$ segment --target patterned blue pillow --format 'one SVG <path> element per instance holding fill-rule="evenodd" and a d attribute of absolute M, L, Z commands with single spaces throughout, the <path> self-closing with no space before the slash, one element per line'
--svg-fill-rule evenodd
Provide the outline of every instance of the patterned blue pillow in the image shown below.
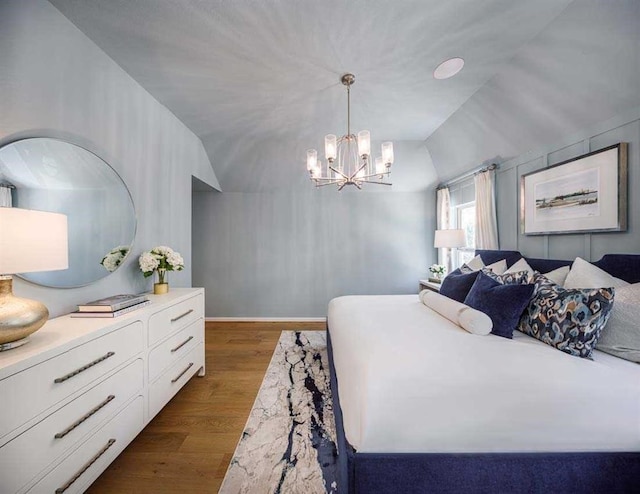
<path fill-rule="evenodd" d="M 481 272 L 488 276 L 495 281 L 505 285 L 512 284 L 517 284 L 519 285 L 528 284 L 529 276 L 527 271 L 522 271 L 511 273 L 507 273 L 500 275 L 496 274 L 490 269 L 483 268 Z"/>
<path fill-rule="evenodd" d="M 534 289 L 532 297 L 520 320 L 518 329 L 524 333 L 534 337 L 547 344 L 572 355 L 586 358 L 590 358 L 602 331 L 610 315 L 615 293 L 615 288 L 579 289 L 566 289 L 561 287 L 537 272 L 533 276 Z"/>

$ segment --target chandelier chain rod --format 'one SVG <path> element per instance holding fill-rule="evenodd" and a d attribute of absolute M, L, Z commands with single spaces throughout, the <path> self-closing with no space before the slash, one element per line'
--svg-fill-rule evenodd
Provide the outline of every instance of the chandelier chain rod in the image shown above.
<path fill-rule="evenodd" d="M 347 116 L 348 114 L 347 123 L 348 123 L 347 130 L 347 136 L 351 136 L 350 127 L 350 84 L 348 84 L 347 87 L 347 93 L 348 107 Z"/>

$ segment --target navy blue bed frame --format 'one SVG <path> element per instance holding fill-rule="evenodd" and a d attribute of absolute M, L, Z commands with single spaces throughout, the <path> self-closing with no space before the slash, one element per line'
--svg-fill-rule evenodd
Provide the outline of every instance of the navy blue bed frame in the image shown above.
<path fill-rule="evenodd" d="M 547 493 L 551 494 L 572 493 L 640 493 L 640 452 L 572 453 L 495 453 L 485 454 L 421 453 L 358 453 L 348 442 L 345 436 L 333 358 L 330 330 L 327 326 L 327 339 L 332 395 L 336 422 L 338 449 L 338 488 L 340 493 L 364 494 L 473 493 Z M 611 274 L 632 283 L 640 282 L 640 255 L 611 254 L 594 263 Z M 477 250 L 486 265 L 506 258 L 509 266 L 524 256 L 516 251 L 499 251 Z M 571 261 L 525 258 L 531 267 L 542 272 L 547 272 L 562 266 L 570 265 Z"/>

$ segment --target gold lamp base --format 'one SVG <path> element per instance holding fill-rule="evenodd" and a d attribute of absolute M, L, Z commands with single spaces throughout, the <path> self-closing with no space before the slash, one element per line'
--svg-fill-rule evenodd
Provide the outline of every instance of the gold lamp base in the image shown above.
<path fill-rule="evenodd" d="M 15 297 L 12 292 L 12 280 L 11 276 L 0 276 L 0 346 L 5 343 L 16 342 L 25 338 L 39 329 L 44 325 L 48 318 L 49 314 L 48 309 L 40 302 L 33 300 Z M 6 345 L 13 347 L 20 345 Z"/>

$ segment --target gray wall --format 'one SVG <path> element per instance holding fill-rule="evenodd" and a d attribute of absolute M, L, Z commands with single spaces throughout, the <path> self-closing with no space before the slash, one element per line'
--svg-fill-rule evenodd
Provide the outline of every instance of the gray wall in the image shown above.
<path fill-rule="evenodd" d="M 584 130 L 580 133 L 536 151 L 525 154 L 502 163 L 497 175 L 497 202 L 500 248 L 518 250 L 530 257 L 537 257 L 559 259 L 572 259 L 579 256 L 589 260 L 597 260 L 605 253 L 640 253 L 640 169 L 640 107 L 601 124 Z M 624 232 L 562 235 L 521 235 L 519 224 L 519 207 L 520 179 L 522 175 L 575 157 L 585 153 L 597 150 L 619 142 L 629 142 L 628 171 L 628 230 Z"/>
<path fill-rule="evenodd" d="M 0 146 L 21 137 L 46 136 L 65 138 L 88 149 L 103 158 L 121 175 L 131 192 L 138 217 L 137 234 L 132 253 L 122 268 L 101 281 L 80 289 L 48 289 L 15 279 L 14 286 L 15 295 L 35 298 L 45 303 L 53 315 L 69 312 L 78 303 L 110 294 L 150 290 L 151 280 L 144 280 L 137 266 L 137 258 L 141 252 L 159 244 L 172 246 L 186 257 L 187 270 L 169 276 L 173 286 L 191 286 L 191 200 L 192 174 L 215 188 L 219 186 L 201 141 L 49 3 L 43 0 L 3 0 L 0 4 Z"/>
<path fill-rule="evenodd" d="M 416 293 L 419 279 L 427 276 L 427 269 L 436 259 L 432 245 L 435 226 L 435 205 L 433 193 L 436 178 L 429 155 L 422 142 L 394 142 L 396 161 L 392 175 L 393 189 L 370 185 L 359 191 L 349 187 L 339 193 L 334 186 L 317 190 L 309 180 L 302 161 L 296 174 L 279 173 L 277 156 L 273 150 L 256 152 L 255 160 L 262 160 L 264 166 L 252 166 L 257 175 L 245 177 L 247 168 L 236 177 L 231 166 L 222 176 L 223 193 L 195 193 L 193 205 L 193 259 L 199 270 L 193 272 L 193 284 L 206 287 L 206 315 L 212 317 L 325 317 L 329 300 L 338 295 Z M 273 156 L 273 162 L 264 162 L 265 156 Z M 260 184 L 264 191 L 255 191 Z"/>
<path fill-rule="evenodd" d="M 325 317 L 329 299 L 340 295 L 365 294 L 417 293 L 418 279 L 426 276 L 432 253 L 434 222 L 432 195 L 427 193 L 381 193 L 326 190 L 314 190 L 309 183 L 307 189 L 289 192 L 261 193 L 196 193 L 194 197 L 194 260 L 199 268 L 193 275 L 194 284 L 206 286 L 206 316 L 241 317 Z"/>

